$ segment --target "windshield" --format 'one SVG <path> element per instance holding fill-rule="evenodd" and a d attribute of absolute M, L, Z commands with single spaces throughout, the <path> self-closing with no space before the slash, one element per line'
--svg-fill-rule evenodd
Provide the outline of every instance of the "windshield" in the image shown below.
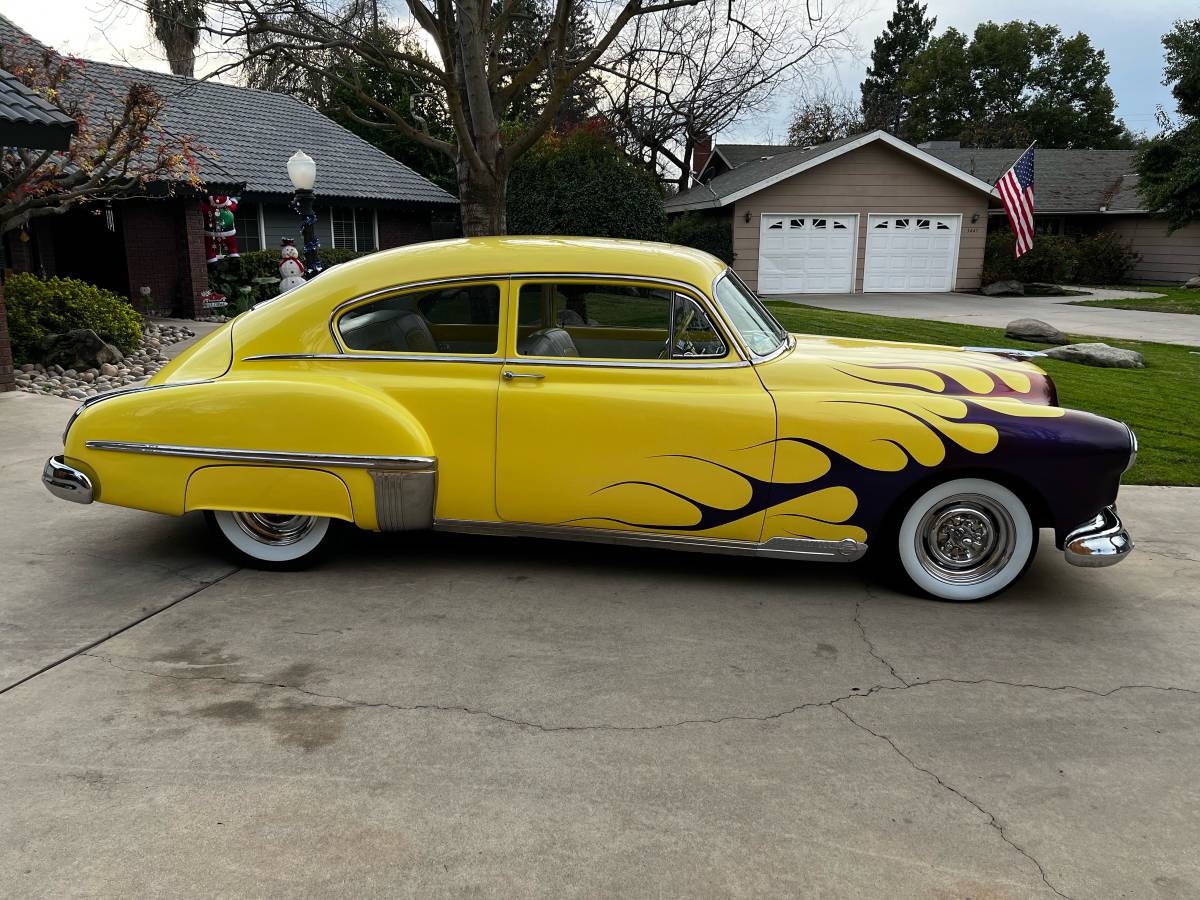
<path fill-rule="evenodd" d="M 714 287 L 714 294 L 726 315 L 753 354 L 760 357 L 769 355 L 779 349 L 787 339 L 787 332 L 761 303 L 756 295 L 740 281 L 731 269 L 727 269 L 718 279 Z"/>

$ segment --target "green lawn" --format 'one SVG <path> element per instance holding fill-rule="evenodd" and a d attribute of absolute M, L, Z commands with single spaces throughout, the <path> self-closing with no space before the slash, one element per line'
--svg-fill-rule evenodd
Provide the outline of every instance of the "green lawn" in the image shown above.
<path fill-rule="evenodd" d="M 1108 287 L 1124 290 L 1133 290 L 1165 295 L 1161 297 L 1073 301 L 1075 304 L 1144 311 L 1192 314 L 1200 314 L 1200 290 L 1188 290 L 1175 285 L 1113 285 Z"/>
<path fill-rule="evenodd" d="M 1143 352 L 1148 368 L 1140 370 L 1101 369 L 1048 359 L 1034 360 L 1054 377 L 1063 406 L 1087 410 L 1126 422 L 1137 432 L 1141 447 L 1138 463 L 1123 479 L 1126 483 L 1200 486 L 1200 352 L 1181 346 L 1103 339 L 1108 344 Z M 955 346 L 1001 346 L 1046 350 L 1046 346 L 1008 340 L 1000 329 L 825 310 L 783 302 L 767 303 L 786 328 L 793 332 L 945 344 Z"/>

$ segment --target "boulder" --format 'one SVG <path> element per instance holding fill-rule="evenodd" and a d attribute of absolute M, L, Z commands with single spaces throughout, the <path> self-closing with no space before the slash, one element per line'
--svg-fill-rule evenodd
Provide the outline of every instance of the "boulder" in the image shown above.
<path fill-rule="evenodd" d="M 1144 356 L 1139 352 L 1112 347 L 1103 343 L 1081 343 L 1052 348 L 1043 354 L 1047 357 L 1097 367 L 1126 368 L 1145 368 Z"/>
<path fill-rule="evenodd" d="M 1001 280 L 989 284 L 981 288 L 981 293 L 987 296 L 1023 296 L 1025 292 L 1024 286 L 1021 282 L 1014 280 Z"/>
<path fill-rule="evenodd" d="M 1065 334 L 1044 321 L 1032 318 L 1021 318 L 1007 323 L 1005 334 L 1009 338 L 1039 343 L 1066 345 L 1070 343 L 1069 338 Z"/>
<path fill-rule="evenodd" d="M 1200 275 L 1189 279 L 1181 286 L 1185 289 L 1200 290 Z"/>
<path fill-rule="evenodd" d="M 96 332 L 90 329 L 75 329 L 66 333 L 46 335 L 41 342 L 42 356 L 47 365 L 52 365 L 60 375 L 65 371 L 64 366 L 78 370 L 97 368 L 106 363 L 111 364 L 121 362 L 124 357 L 119 349 L 103 340 Z"/>

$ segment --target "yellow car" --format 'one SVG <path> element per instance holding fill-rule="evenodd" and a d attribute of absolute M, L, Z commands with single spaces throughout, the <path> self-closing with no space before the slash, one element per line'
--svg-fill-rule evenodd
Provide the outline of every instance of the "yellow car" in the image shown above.
<path fill-rule="evenodd" d="M 422 529 L 532 536 L 809 560 L 854 561 L 872 549 L 921 592 L 945 599 L 976 600 L 1001 591 L 1024 571 L 1046 526 L 1071 563 L 1098 567 L 1120 561 L 1133 547 L 1114 506 L 1122 473 L 1136 457 L 1136 439 L 1124 424 L 1059 407 L 1051 379 L 1029 362 L 947 347 L 788 334 L 730 268 L 709 254 L 677 246 L 603 239 L 500 237 L 428 243 L 382 252 L 342 265 L 240 316 L 187 351 L 142 387 L 96 396 L 79 407 L 66 428 L 64 454 L 48 461 L 42 478 L 53 494 L 78 502 L 97 501 L 174 515 L 202 510 L 230 549 L 255 565 L 287 567 L 309 561 L 326 543 L 336 519 L 371 531 Z"/>

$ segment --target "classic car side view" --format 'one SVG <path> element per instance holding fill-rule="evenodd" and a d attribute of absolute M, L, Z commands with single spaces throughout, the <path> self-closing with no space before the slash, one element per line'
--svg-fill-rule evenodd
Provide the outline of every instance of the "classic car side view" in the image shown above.
<path fill-rule="evenodd" d="M 337 267 L 222 326 L 140 387 L 90 398 L 71 416 L 62 454 L 47 461 L 42 479 L 54 495 L 81 503 L 97 501 L 174 515 L 202 510 L 228 548 L 253 565 L 283 567 L 306 563 L 326 547 L 336 521 L 380 531 L 422 529 L 536 536 L 809 560 L 854 561 L 870 551 L 923 593 L 950 600 L 978 600 L 1003 590 L 1027 568 L 1046 527 L 1070 564 L 1101 567 L 1121 561 L 1134 547 L 1114 508 L 1121 476 L 1136 458 L 1136 438 L 1125 424 L 1059 406 L 1052 379 L 1030 363 L 956 348 L 788 334 L 726 264 L 700 251 L 660 244 L 584 238 L 500 237 L 434 242 L 378 253 Z"/>

